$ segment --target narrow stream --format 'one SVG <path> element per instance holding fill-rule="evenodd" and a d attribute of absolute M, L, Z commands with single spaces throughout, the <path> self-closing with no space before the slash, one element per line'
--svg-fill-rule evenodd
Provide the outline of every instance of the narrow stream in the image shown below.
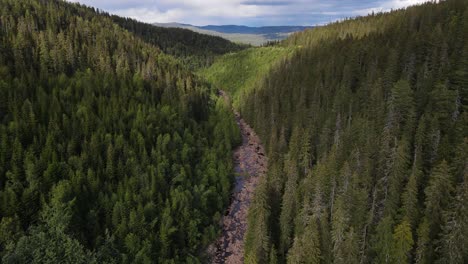
<path fill-rule="evenodd" d="M 218 263 L 239 264 L 243 263 L 244 249 L 244 237 L 247 227 L 247 213 L 256 187 L 260 179 L 266 172 L 267 164 L 267 160 L 264 149 L 258 137 L 250 126 L 242 119 L 238 113 L 234 111 L 242 136 L 242 145 L 235 150 L 233 156 L 235 167 L 236 177 L 236 181 L 230 204 L 222 222 L 222 234 L 215 244 L 215 252 L 212 263 Z M 221 91 L 221 95 L 227 98 L 225 93 Z"/>

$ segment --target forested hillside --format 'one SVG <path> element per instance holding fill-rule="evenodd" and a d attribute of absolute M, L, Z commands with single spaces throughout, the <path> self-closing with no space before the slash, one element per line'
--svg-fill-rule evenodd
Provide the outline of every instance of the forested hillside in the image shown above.
<path fill-rule="evenodd" d="M 110 16 L 115 23 L 132 32 L 146 41 L 160 48 L 166 53 L 181 59 L 184 64 L 189 66 L 192 70 L 211 65 L 216 57 L 223 54 L 242 50 L 247 46 L 236 44 L 218 36 L 211 36 L 194 32 L 192 30 L 180 28 L 167 28 L 144 23 L 128 18 L 124 18 L 117 16 Z"/>
<path fill-rule="evenodd" d="M 202 76 L 217 87 L 230 93 L 233 100 L 233 104 L 237 106 L 246 95 L 250 93 L 269 72 L 273 66 L 281 60 L 293 54 L 295 47 L 281 47 L 275 46 L 273 47 L 251 48 L 235 53 L 226 54 L 217 58 L 213 64 L 207 68 L 203 68 L 197 72 Z"/>
<path fill-rule="evenodd" d="M 185 29 L 177 28 L 168 28 L 160 27 L 138 21 L 130 18 L 126 18 L 110 14 L 104 11 L 76 3 L 74 4 L 75 14 L 87 19 L 91 19 L 96 16 L 109 18 L 116 24 L 132 33 L 137 37 L 158 48 L 164 52 L 177 58 L 186 66 L 192 70 L 211 65 L 216 57 L 227 53 L 239 51 L 247 47 L 246 46 L 233 43 L 223 38 L 202 34 Z"/>
<path fill-rule="evenodd" d="M 468 2 L 464 0 L 447 0 L 383 14 L 350 20 L 296 34 L 281 45 L 297 47 L 293 56 L 276 64 L 251 92 L 242 97 L 240 107 L 241 113 L 254 127 L 268 149 L 269 173 L 257 189 L 255 200 L 251 208 L 245 252 L 246 263 L 468 263 L 468 134 Z"/>
<path fill-rule="evenodd" d="M 209 86 L 191 73 L 175 59 L 156 48 L 158 40 L 150 41 L 136 36 L 114 23 L 112 19 L 88 8 L 58 0 L 0 0 L 0 256 L 5 263 L 200 263 L 200 251 L 217 236 L 219 219 L 229 200 L 232 180 L 231 148 L 239 141 L 239 132 L 229 108 L 221 100 L 217 100 Z"/>

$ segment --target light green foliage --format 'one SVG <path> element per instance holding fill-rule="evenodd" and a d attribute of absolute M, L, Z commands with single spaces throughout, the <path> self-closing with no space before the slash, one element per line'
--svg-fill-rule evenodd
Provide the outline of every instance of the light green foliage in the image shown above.
<path fill-rule="evenodd" d="M 396 227 L 393 236 L 394 243 L 393 250 L 394 250 L 393 257 L 393 263 L 410 263 L 410 252 L 412 249 L 414 242 L 412 235 L 412 231 L 408 221 L 405 220 Z"/>
<path fill-rule="evenodd" d="M 243 103 L 243 98 L 252 91 L 251 90 L 258 86 L 263 77 L 281 60 L 293 53 L 294 48 L 286 48 L 275 46 L 271 47 L 251 48 L 235 53 L 230 53 L 218 58 L 209 68 L 203 69 L 198 73 L 212 83 L 218 88 L 229 92 L 232 96 L 234 106 L 238 106 Z"/>

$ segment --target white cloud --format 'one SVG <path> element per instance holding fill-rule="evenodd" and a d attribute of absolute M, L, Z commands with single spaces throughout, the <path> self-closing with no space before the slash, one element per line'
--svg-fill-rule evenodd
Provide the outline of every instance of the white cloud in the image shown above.
<path fill-rule="evenodd" d="M 393 1 L 389 1 L 389 2 L 386 6 L 387 10 L 388 9 L 394 8 L 393 9 L 406 7 L 409 6 L 423 3 L 429 1 L 427 0 L 391 0 Z"/>
<path fill-rule="evenodd" d="M 198 25 L 213 24 L 245 24 L 249 25 L 294 24 L 319 24 L 346 17 L 350 17 L 358 15 L 365 15 L 372 12 L 387 11 L 425 2 L 428 0 L 68 0 L 74 2 L 78 2 L 88 5 L 97 7 L 118 15 L 134 18 L 138 20 L 150 23 L 157 22 L 178 22 Z"/>
<path fill-rule="evenodd" d="M 165 12 L 162 12 L 156 8 L 148 8 L 142 7 L 144 8 L 131 8 L 119 10 L 115 10 L 113 13 L 121 16 L 133 18 L 141 21 L 151 23 L 156 21 L 161 22 L 173 22 L 180 21 L 187 16 L 184 10 L 180 9 L 172 9 Z"/>

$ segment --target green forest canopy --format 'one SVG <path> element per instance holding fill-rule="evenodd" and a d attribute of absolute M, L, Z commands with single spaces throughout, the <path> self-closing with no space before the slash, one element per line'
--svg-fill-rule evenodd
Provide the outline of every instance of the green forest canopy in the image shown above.
<path fill-rule="evenodd" d="M 232 180 L 231 148 L 239 142 L 239 132 L 228 106 L 213 96 L 214 92 L 209 85 L 191 73 L 176 59 L 163 53 L 155 44 L 158 40 L 148 42 L 115 24 L 109 16 L 82 6 L 61 1 L 17 0 L 0 0 L 0 254 L 4 263 L 154 263 L 201 263 L 201 250 L 217 236 L 220 217 L 229 200 Z M 223 46 L 213 50 L 226 50 L 224 43 L 215 38 L 212 42 Z M 202 35 L 189 33 L 196 39 Z"/>
<path fill-rule="evenodd" d="M 466 206 L 468 195 L 468 103 L 468 2 L 460 0 L 447 0 L 383 14 L 377 14 L 298 33 L 281 44 L 297 47 L 295 54 L 275 65 L 251 92 L 241 98 L 240 112 L 254 126 L 269 150 L 269 174 L 259 187 L 251 210 L 245 252 L 248 263 L 468 263 L 468 210 Z"/>
<path fill-rule="evenodd" d="M 176 38 L 169 37 L 172 33 L 132 20 L 115 17 L 90 8 L 60 1 L 0 0 L 0 218 L 0 253 L 4 263 L 41 263 L 62 260 L 72 263 L 199 263 L 204 261 L 202 250 L 217 236 L 219 219 L 229 200 L 232 180 L 231 148 L 240 142 L 239 132 L 228 106 L 214 96 L 215 89 L 188 70 L 216 63 L 198 72 L 217 86 L 232 92 L 237 107 L 261 137 L 268 150 L 270 171 L 258 187 L 250 212 L 245 251 L 245 263 L 468 263 L 468 208 L 468 119 L 467 112 L 468 78 L 468 3 L 463 0 L 447 0 L 383 14 L 375 14 L 297 33 L 276 46 L 244 50 L 215 59 L 219 55 L 244 48 L 217 39 L 179 30 Z"/>

